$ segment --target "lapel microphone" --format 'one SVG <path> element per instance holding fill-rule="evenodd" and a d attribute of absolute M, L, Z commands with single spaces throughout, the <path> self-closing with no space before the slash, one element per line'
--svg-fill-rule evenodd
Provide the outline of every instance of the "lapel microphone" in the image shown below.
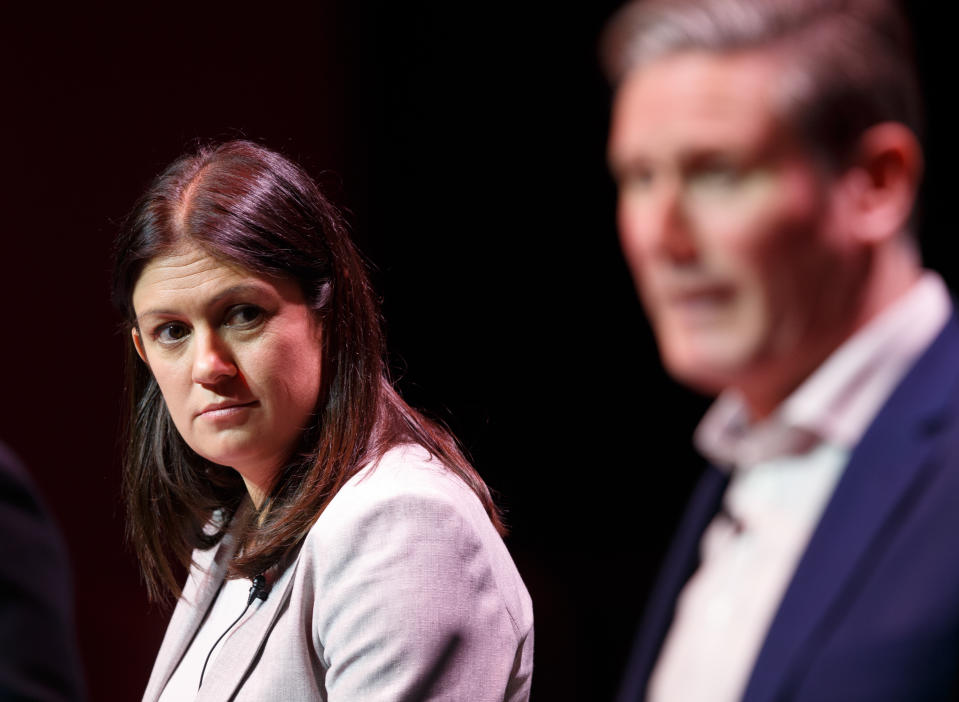
<path fill-rule="evenodd" d="M 265 573 L 260 573 L 253 578 L 246 605 L 241 613 L 217 639 L 208 652 L 201 670 L 200 678 L 198 686 L 198 690 L 202 687 L 202 683 L 206 668 L 209 662 L 211 656 L 216 647 L 223 638 L 240 620 L 247 611 L 255 599 L 266 600 L 271 589 L 267 580 Z"/>
<path fill-rule="evenodd" d="M 256 598 L 265 601 L 269 595 L 270 589 L 265 573 L 260 573 L 253 578 L 251 587 L 249 591 L 249 595 L 247 605 L 248 607 Z"/>

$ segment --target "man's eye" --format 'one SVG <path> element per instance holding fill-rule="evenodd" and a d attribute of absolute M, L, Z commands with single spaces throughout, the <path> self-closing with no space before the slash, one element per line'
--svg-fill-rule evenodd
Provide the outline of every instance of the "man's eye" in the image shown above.
<path fill-rule="evenodd" d="M 162 344 L 173 344 L 182 340 L 189 334 L 189 330 L 185 324 L 174 322 L 161 325 L 152 333 L 155 340 Z"/>
<path fill-rule="evenodd" d="M 225 322 L 225 326 L 243 329 L 253 327 L 260 323 L 263 319 L 264 313 L 262 309 L 253 305 L 240 305 L 229 309 Z"/>
<path fill-rule="evenodd" d="M 624 172 L 619 179 L 620 187 L 626 190 L 633 190 L 638 189 L 645 190 L 652 186 L 655 176 L 653 169 L 640 167 L 632 167 Z"/>
<path fill-rule="evenodd" d="M 740 181 L 742 173 L 734 166 L 726 164 L 713 164 L 699 169 L 690 177 L 690 181 L 694 184 L 699 186 L 725 188 L 735 185 Z"/>

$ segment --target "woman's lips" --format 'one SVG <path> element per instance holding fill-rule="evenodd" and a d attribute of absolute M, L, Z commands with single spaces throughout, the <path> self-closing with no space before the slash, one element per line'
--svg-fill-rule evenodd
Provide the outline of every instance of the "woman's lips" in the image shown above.
<path fill-rule="evenodd" d="M 216 403 L 207 406 L 197 414 L 197 416 L 212 419 L 226 418 L 238 414 L 243 411 L 259 404 L 257 401 L 242 402 L 232 401 Z"/>

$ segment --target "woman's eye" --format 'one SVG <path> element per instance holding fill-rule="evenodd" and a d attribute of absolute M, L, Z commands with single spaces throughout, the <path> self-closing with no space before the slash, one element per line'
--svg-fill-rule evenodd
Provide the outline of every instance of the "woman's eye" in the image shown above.
<path fill-rule="evenodd" d="M 241 305 L 230 309 L 225 320 L 225 326 L 243 329 L 254 327 L 262 321 L 264 314 L 262 309 L 253 305 Z"/>
<path fill-rule="evenodd" d="M 173 344 L 178 342 L 184 338 L 189 334 L 189 329 L 183 323 L 166 323 L 157 328 L 153 334 L 154 338 L 161 344 Z"/>

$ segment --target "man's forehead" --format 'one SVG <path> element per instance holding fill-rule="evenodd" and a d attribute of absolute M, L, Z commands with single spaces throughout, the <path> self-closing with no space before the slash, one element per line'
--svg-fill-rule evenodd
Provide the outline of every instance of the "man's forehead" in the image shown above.
<path fill-rule="evenodd" d="M 621 152 L 666 145 L 675 140 L 693 143 L 700 141 L 711 146 L 715 141 L 759 138 L 758 132 L 780 126 L 776 103 L 777 89 L 783 76 L 782 64 L 771 51 L 743 51 L 732 53 L 715 53 L 698 50 L 671 54 L 634 69 L 628 73 L 616 92 L 610 138 L 611 161 Z"/>

